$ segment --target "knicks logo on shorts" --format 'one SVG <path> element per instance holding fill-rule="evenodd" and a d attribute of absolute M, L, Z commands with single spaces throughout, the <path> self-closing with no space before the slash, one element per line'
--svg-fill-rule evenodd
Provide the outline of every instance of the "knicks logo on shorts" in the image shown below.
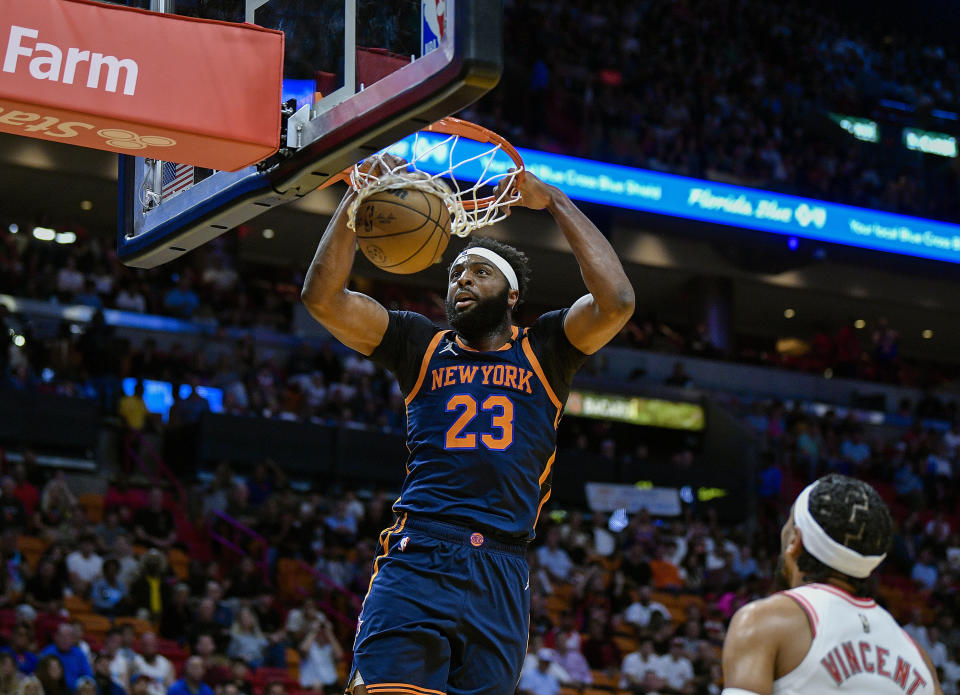
<path fill-rule="evenodd" d="M 484 536 L 480 533 L 473 533 L 470 537 L 470 543 L 475 547 L 479 547 L 483 545 L 484 541 Z"/>

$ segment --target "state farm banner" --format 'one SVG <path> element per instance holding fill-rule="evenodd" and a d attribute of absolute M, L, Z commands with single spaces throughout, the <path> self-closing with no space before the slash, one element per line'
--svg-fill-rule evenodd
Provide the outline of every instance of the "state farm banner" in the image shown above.
<path fill-rule="evenodd" d="M 255 26 L 167 15 L 83 0 L 0 0 L 0 132 L 223 170 L 236 170 L 272 155 L 279 147 L 284 33 Z"/>

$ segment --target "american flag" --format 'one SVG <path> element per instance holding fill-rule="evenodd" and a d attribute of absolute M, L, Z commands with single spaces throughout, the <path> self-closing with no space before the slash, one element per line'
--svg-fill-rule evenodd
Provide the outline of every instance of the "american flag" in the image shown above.
<path fill-rule="evenodd" d="M 163 162 L 162 167 L 162 177 L 161 200 L 164 200 L 186 189 L 194 184 L 194 167 L 190 165 L 179 164 L 170 162 Z"/>

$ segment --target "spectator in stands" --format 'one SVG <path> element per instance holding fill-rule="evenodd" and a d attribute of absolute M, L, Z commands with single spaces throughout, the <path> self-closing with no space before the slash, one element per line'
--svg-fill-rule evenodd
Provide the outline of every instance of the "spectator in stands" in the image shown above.
<path fill-rule="evenodd" d="M 249 491 L 246 484 L 242 481 L 238 481 L 233 483 L 227 495 L 227 502 L 225 513 L 233 519 L 249 526 L 253 526 L 256 522 L 256 513 L 249 503 Z"/>
<path fill-rule="evenodd" d="M 620 671 L 621 671 L 620 687 L 625 688 L 637 693 L 644 693 L 661 688 L 665 683 L 665 674 L 661 667 L 663 659 L 655 654 L 653 642 L 649 637 L 643 637 L 639 643 L 638 650 L 627 655 L 623 660 Z"/>
<path fill-rule="evenodd" d="M 753 556 L 753 551 L 749 544 L 742 544 L 738 549 L 732 565 L 732 570 L 741 580 L 745 580 L 750 577 L 758 574 L 759 570 L 756 560 Z"/>
<path fill-rule="evenodd" d="M 3 476 L 0 480 L 0 523 L 5 528 L 24 528 L 27 524 L 28 517 L 22 502 L 16 495 L 16 481 L 10 476 Z"/>
<path fill-rule="evenodd" d="M 137 511 L 134 516 L 135 538 L 140 542 L 151 547 L 166 551 L 172 546 L 176 539 L 176 529 L 173 516 L 169 510 L 164 507 L 164 495 L 161 489 L 154 487 L 150 492 L 148 506 Z"/>
<path fill-rule="evenodd" d="M 26 676 L 20 681 L 16 694 L 17 695 L 44 695 L 42 684 L 36 676 L 32 675 Z"/>
<path fill-rule="evenodd" d="M 288 634 L 290 642 L 294 644 L 300 644 L 308 633 L 319 629 L 322 624 L 326 622 L 326 616 L 317 609 L 315 601 L 311 598 L 306 598 L 300 608 L 293 608 L 288 612 L 285 625 L 285 629 Z"/>
<path fill-rule="evenodd" d="M 61 623 L 54 633 L 53 642 L 40 652 L 40 663 L 37 670 L 38 676 L 43 681 L 42 670 L 44 657 L 53 656 L 62 667 L 63 678 L 67 688 L 72 692 L 75 688 L 78 677 L 93 675 L 91 665 L 83 651 L 77 644 L 76 633 L 72 625 L 68 623 Z"/>
<path fill-rule="evenodd" d="M 670 558 L 672 549 L 675 548 L 675 542 L 669 540 L 665 543 L 657 545 L 650 563 L 653 587 L 657 589 L 678 589 L 684 585 L 680 575 L 679 569 Z"/>
<path fill-rule="evenodd" d="M 133 655 L 129 659 L 122 653 L 123 639 L 123 632 L 121 628 L 113 627 L 107 631 L 99 657 L 106 659 L 108 663 L 109 675 L 112 681 L 125 690 L 129 687 L 130 679 L 130 672 Z M 99 676 L 95 665 L 95 675 Z"/>
<path fill-rule="evenodd" d="M 264 695 L 287 695 L 284 684 L 279 681 L 271 681 L 266 684 L 264 691 Z"/>
<path fill-rule="evenodd" d="M 301 655 L 299 681 L 302 687 L 314 690 L 324 690 L 335 685 L 337 681 L 337 671 L 336 664 L 343 658 L 344 653 L 337 640 L 329 621 L 324 618 L 317 627 L 311 630 L 298 646 Z"/>
<path fill-rule="evenodd" d="M 150 695 L 151 682 L 149 678 L 140 674 L 136 673 L 131 676 L 130 695 Z"/>
<path fill-rule="evenodd" d="M 116 558 L 109 557 L 103 564 L 103 576 L 94 583 L 91 590 L 91 601 L 93 605 L 101 614 L 111 617 L 119 614 L 126 596 L 126 589 L 118 579 L 119 571 L 119 563 Z"/>
<path fill-rule="evenodd" d="M 96 691 L 100 695 L 125 695 L 125 691 L 113 678 L 111 672 L 111 657 L 102 652 L 95 657 L 93 666 Z"/>
<path fill-rule="evenodd" d="M 936 586 L 939 574 L 939 571 L 935 562 L 932 550 L 929 548 L 923 548 L 911 572 L 911 577 L 918 585 L 921 590 L 932 591 Z"/>
<path fill-rule="evenodd" d="M 183 271 L 177 280 L 177 285 L 167 291 L 163 299 L 163 308 L 166 314 L 179 318 L 189 319 L 197 308 L 199 304 L 199 299 L 192 288 L 192 281 L 188 271 Z"/>
<path fill-rule="evenodd" d="M 115 297 L 114 301 L 114 305 L 117 309 L 139 313 L 146 313 L 147 309 L 147 304 L 146 299 L 142 292 L 140 291 L 134 278 L 130 277 L 124 277 L 120 284 L 120 288 Z"/>
<path fill-rule="evenodd" d="M 91 534 L 83 534 L 79 540 L 79 549 L 66 556 L 66 565 L 71 589 L 76 596 L 87 597 L 93 584 L 103 576 L 103 558 L 95 552 L 96 544 L 96 538 Z"/>
<path fill-rule="evenodd" d="M 47 655 L 41 657 L 34 675 L 36 676 L 42 686 L 42 695 L 69 695 L 72 691 L 67 685 L 64 666 L 58 657 L 54 655 Z"/>
<path fill-rule="evenodd" d="M 162 615 L 164 605 L 170 600 L 165 557 L 160 551 L 154 548 L 145 553 L 141 558 L 139 573 L 132 583 L 129 590 L 129 605 L 132 611 L 139 617 L 151 620 L 158 620 Z"/>
<path fill-rule="evenodd" d="M 187 641 L 189 628 L 193 617 L 190 605 L 190 593 L 188 584 L 180 582 L 173 587 L 171 600 L 164 603 L 159 628 L 159 633 L 163 638 L 170 639 L 182 644 Z"/>
<path fill-rule="evenodd" d="M 614 537 L 607 527 L 607 516 L 600 512 L 594 512 L 592 520 L 591 537 L 591 543 L 589 547 L 589 554 L 601 557 L 610 557 L 616 549 L 616 542 Z"/>
<path fill-rule="evenodd" d="M 102 299 L 97 291 L 95 281 L 88 279 L 84 282 L 82 290 L 76 294 L 73 299 L 74 304 L 91 307 L 97 310 L 101 310 L 104 308 Z"/>
<path fill-rule="evenodd" d="M 7 645 L 0 648 L 0 653 L 6 653 L 12 656 L 20 672 L 26 675 L 32 674 L 35 670 L 39 659 L 33 650 L 33 631 L 26 623 L 17 623 L 13 628 Z"/>
<path fill-rule="evenodd" d="M 209 580 L 206 584 L 206 590 L 205 597 L 213 601 L 215 606 L 214 619 L 222 628 L 228 631 L 232 625 L 234 620 L 234 612 L 230 605 L 234 602 L 228 602 L 224 600 L 224 593 L 222 584 L 218 581 L 214 580 Z"/>
<path fill-rule="evenodd" d="M 75 691 L 75 695 L 98 695 L 96 680 L 91 676 L 82 676 L 77 681 Z"/>
<path fill-rule="evenodd" d="M 252 557 L 246 555 L 241 558 L 239 563 L 228 579 L 226 595 L 228 598 L 245 599 L 252 599 L 264 592 L 265 588 L 262 575 Z"/>
<path fill-rule="evenodd" d="M 81 651 L 92 668 L 93 658 L 93 652 L 88 642 L 84 640 L 85 630 L 83 623 L 79 619 L 75 618 L 69 622 L 74 632 L 74 642 Z"/>
<path fill-rule="evenodd" d="M 6 571 L 7 588 L 17 595 L 22 595 L 25 585 L 25 578 L 30 569 L 26 565 L 26 561 L 18 546 L 19 531 L 15 528 L 4 528 L 0 533 L 0 559 Z"/>
<path fill-rule="evenodd" d="M 13 467 L 12 474 L 16 485 L 14 489 L 14 494 L 21 502 L 27 515 L 31 517 L 34 513 L 40 500 L 40 495 L 38 489 L 28 478 L 26 465 L 22 462 L 17 464 Z"/>
<path fill-rule="evenodd" d="M 74 295 L 82 291 L 85 280 L 84 276 L 77 268 L 76 260 L 73 256 L 69 256 L 66 260 L 66 265 L 60 268 L 57 274 L 56 283 L 56 289 L 59 294 L 62 301 L 68 302 L 72 301 Z"/>
<path fill-rule="evenodd" d="M 541 647 L 537 652 L 538 667 L 534 669 L 529 669 L 522 674 L 518 686 L 518 690 L 521 695 L 559 695 L 560 685 L 556 678 L 548 672 L 550 666 L 556 659 L 554 652 L 550 648 Z"/>
<path fill-rule="evenodd" d="M 675 637 L 670 642 L 670 653 L 661 660 L 661 667 L 667 685 L 671 692 L 680 693 L 692 693 L 694 673 L 693 666 L 684 653 L 684 640 L 680 637 Z"/>
<path fill-rule="evenodd" d="M 126 530 L 120 525 L 119 518 L 119 511 L 115 508 L 105 507 L 103 513 L 103 517 L 100 523 L 94 527 L 93 532 L 97 540 L 98 549 L 102 556 L 113 553 L 118 540 L 120 536 L 125 534 Z"/>
<path fill-rule="evenodd" d="M 77 500 L 69 488 L 64 472 L 60 470 L 55 475 L 45 486 L 41 497 L 40 506 L 44 524 L 49 527 L 56 526 L 69 516 L 70 512 L 77 504 Z"/>
<path fill-rule="evenodd" d="M 195 619 L 192 623 L 189 635 L 191 642 L 196 643 L 202 635 L 209 635 L 214 639 L 218 648 L 225 648 L 229 640 L 228 630 L 216 618 L 217 603 L 211 598 L 205 597 L 198 602 Z"/>
<path fill-rule="evenodd" d="M 547 531 L 545 544 L 539 548 L 536 552 L 539 563 L 549 574 L 553 581 L 566 581 L 573 566 L 571 559 L 565 550 L 559 546 L 560 534 L 558 527 L 552 527 Z"/>
<path fill-rule="evenodd" d="M 589 665 L 580 650 L 580 634 L 573 630 L 559 635 L 556 648 L 557 656 L 557 662 L 569 676 L 571 686 L 578 689 L 590 686 L 593 682 L 593 677 Z"/>
<path fill-rule="evenodd" d="M 335 501 L 332 512 L 324 518 L 324 523 L 331 542 L 345 546 L 351 546 L 355 542 L 358 527 L 357 519 L 348 513 L 346 500 L 339 499 Z"/>
<path fill-rule="evenodd" d="M 137 647 L 137 637 L 133 624 L 127 623 L 120 626 L 121 643 L 117 651 L 117 656 L 125 660 L 127 664 L 127 681 L 132 685 L 133 667 L 133 663 L 137 656 L 136 645 Z"/>
<path fill-rule="evenodd" d="M 0 694 L 14 693 L 18 689 L 20 681 L 25 677 L 18 669 L 17 665 L 12 655 L 8 652 L 0 651 Z"/>
<path fill-rule="evenodd" d="M 240 658 L 254 668 L 259 667 L 263 662 L 265 650 L 269 642 L 262 632 L 252 609 L 248 605 L 239 609 L 230 631 L 231 639 L 227 649 L 227 657 Z"/>
<path fill-rule="evenodd" d="M 948 651 L 946 646 L 942 640 L 940 630 L 937 625 L 932 625 L 928 627 L 927 634 L 928 637 L 926 647 L 929 657 L 936 667 L 943 668 L 948 660 Z"/>
<path fill-rule="evenodd" d="M 840 452 L 843 458 L 853 466 L 854 474 L 858 471 L 869 461 L 871 454 L 870 446 L 865 442 L 863 427 L 856 427 L 849 436 L 844 438 L 841 444 Z"/>
<path fill-rule="evenodd" d="M 213 691 L 210 686 L 203 682 L 204 668 L 203 659 L 198 656 L 194 656 L 187 659 L 183 667 L 182 677 L 171 685 L 166 695 L 213 695 Z"/>
<path fill-rule="evenodd" d="M 593 620 L 588 625 L 587 632 L 588 636 L 582 646 L 582 652 L 591 668 L 595 670 L 608 670 L 617 668 L 620 664 L 620 652 L 612 636 L 608 625 L 601 621 Z"/>
<path fill-rule="evenodd" d="M 155 634 L 148 631 L 141 635 L 141 647 L 139 655 L 133 660 L 132 672 L 142 677 L 147 677 L 149 684 L 148 691 L 149 695 L 165 695 L 175 678 L 175 672 L 173 666 L 169 660 L 158 652 L 158 641 Z"/>
<path fill-rule="evenodd" d="M 193 654 L 201 659 L 204 667 L 204 673 L 201 680 L 211 687 L 216 689 L 223 684 L 231 680 L 232 674 L 228 660 L 222 655 L 217 652 L 217 646 L 213 633 L 200 633 L 193 644 Z"/>
<path fill-rule="evenodd" d="M 112 555 L 117 561 L 119 565 L 118 578 L 119 582 L 129 591 L 130 588 L 140 569 L 140 563 L 134 553 L 131 541 L 129 535 L 124 533 L 117 536 L 114 544 L 111 549 Z"/>
<path fill-rule="evenodd" d="M 142 432 L 145 428 L 150 415 L 144 400 L 144 385 L 142 379 L 137 379 L 133 394 L 121 396 L 118 403 L 118 412 L 125 428 L 137 432 Z"/>
<path fill-rule="evenodd" d="M 253 685 L 250 676 L 251 670 L 249 665 L 241 658 L 235 658 L 231 660 L 231 679 L 230 683 L 235 686 L 240 694 L 253 693 Z"/>
<path fill-rule="evenodd" d="M 62 607 L 65 586 L 62 578 L 58 573 L 55 561 L 49 557 L 41 557 L 36 573 L 28 581 L 25 588 L 25 601 L 37 611 L 42 613 L 46 612 L 53 613 L 58 612 Z"/>
<path fill-rule="evenodd" d="M 651 618 L 654 613 L 660 613 L 666 621 L 671 621 L 671 615 L 668 609 L 662 604 L 652 600 L 652 591 L 650 586 L 644 585 L 630 592 L 632 602 L 624 613 L 624 620 L 642 630 L 647 628 L 650 624 Z"/>
<path fill-rule="evenodd" d="M 960 682 L 960 643 L 954 647 L 952 658 L 948 659 L 943 666 L 944 677 L 941 681 L 945 695 L 957 695 L 958 691 L 958 682 Z"/>

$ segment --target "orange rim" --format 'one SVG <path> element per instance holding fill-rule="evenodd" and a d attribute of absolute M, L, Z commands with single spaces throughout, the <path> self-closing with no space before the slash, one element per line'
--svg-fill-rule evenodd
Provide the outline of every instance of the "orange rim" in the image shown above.
<path fill-rule="evenodd" d="M 471 122 L 451 116 L 439 120 L 423 129 L 425 131 L 448 135 L 455 135 L 467 138 L 478 142 L 498 145 L 514 162 L 518 171 L 517 179 L 521 181 L 524 173 L 524 166 L 522 158 L 513 145 L 502 136 L 489 129 Z M 461 199 L 464 210 L 473 210 L 486 208 L 496 203 L 497 197 L 492 195 L 483 198 L 465 200 Z M 349 183 L 351 173 L 354 167 L 352 165 L 319 186 L 317 190 L 326 188 L 338 181 L 345 181 Z M 514 191 L 513 195 L 500 204 L 511 205 L 520 201 L 520 194 Z"/>
<path fill-rule="evenodd" d="M 458 135 L 478 142 L 499 145 L 504 152 L 513 160 L 519 173 L 517 179 L 522 180 L 524 169 L 523 160 L 513 145 L 502 136 L 489 129 L 471 122 L 456 118 L 452 116 L 439 120 L 422 130 L 449 135 Z M 489 196 L 475 200 L 461 200 L 464 210 L 474 210 L 488 207 L 497 201 L 497 196 Z M 519 201 L 520 196 L 515 190 L 513 194 L 501 204 L 510 205 Z"/>

